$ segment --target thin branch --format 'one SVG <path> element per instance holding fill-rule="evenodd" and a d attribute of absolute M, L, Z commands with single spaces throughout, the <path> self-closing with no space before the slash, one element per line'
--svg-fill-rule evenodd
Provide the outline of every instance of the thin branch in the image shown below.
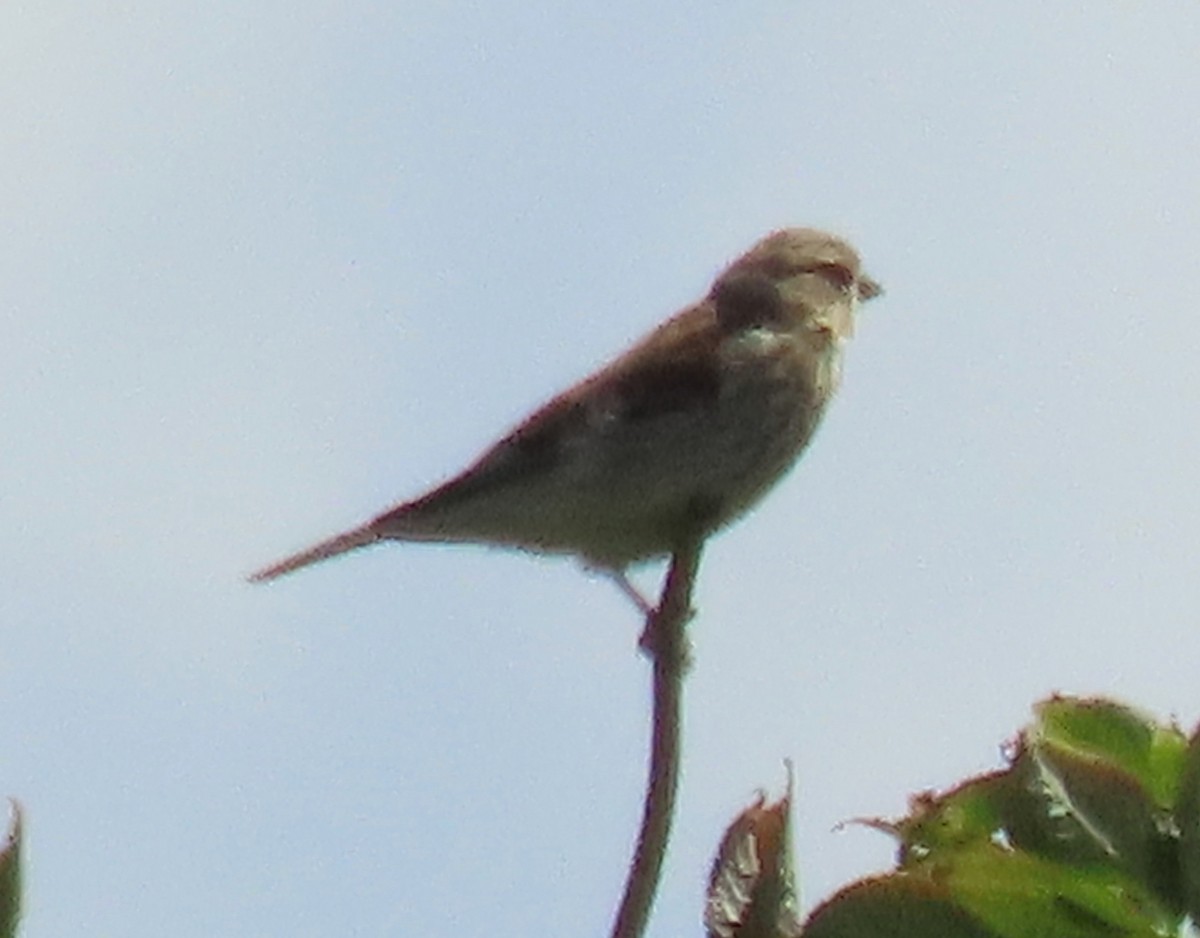
<path fill-rule="evenodd" d="M 696 537 L 674 553 L 658 607 L 648 613 L 640 645 L 653 661 L 653 724 L 649 773 L 641 830 L 626 884 L 625 892 L 611 932 L 612 938 L 642 938 L 656 893 L 672 821 L 680 764 L 680 715 L 683 679 L 688 663 L 688 646 L 684 630 L 692 614 L 691 598 L 703 541 Z"/>

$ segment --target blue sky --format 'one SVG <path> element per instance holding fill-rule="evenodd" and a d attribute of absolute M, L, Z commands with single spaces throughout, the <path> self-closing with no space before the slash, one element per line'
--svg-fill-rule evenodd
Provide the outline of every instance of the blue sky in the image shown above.
<path fill-rule="evenodd" d="M 868 829 L 831 830 L 842 819 L 902 813 L 909 793 L 990 768 L 1036 699 L 1056 690 L 1117 695 L 1192 726 L 1197 720 L 1200 335 L 1193 284 L 1200 245 L 1200 10 L 1193 4 L 657 4 L 175 3 L 0 5 L 0 711 L 0 787 L 28 811 L 28 936 L 604 934 L 615 907 L 641 806 L 649 670 L 634 648 L 640 625 L 616 591 L 570 564 L 472 548 L 388 547 L 257 589 L 240 581 L 246 571 L 440 481 L 532 408 L 702 292 L 722 265 L 772 227 L 825 226 L 852 238 L 888 295 L 867 307 L 847 359 L 843 390 L 809 454 L 759 511 L 711 543 L 700 578 L 679 816 L 651 935 L 697 934 L 703 879 L 722 826 L 763 786 L 780 791 L 785 756 L 797 762 L 797 854 L 806 906 L 890 861 L 890 843 Z"/>

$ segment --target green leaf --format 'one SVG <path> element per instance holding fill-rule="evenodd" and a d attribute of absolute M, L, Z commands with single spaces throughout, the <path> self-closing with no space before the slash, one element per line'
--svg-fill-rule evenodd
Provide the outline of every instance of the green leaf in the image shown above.
<path fill-rule="evenodd" d="M 1059 697 L 1055 696 L 1035 706 L 1038 721 L 1027 736 L 1034 745 L 1048 745 L 1109 764 L 1133 776 L 1160 808 L 1169 809 L 1175 805 L 1189 741 L 1177 727 L 1163 725 L 1132 708 L 1111 700 Z"/>
<path fill-rule="evenodd" d="M 1188 749 L 1187 760 L 1179 795 L 1176 816 L 1180 834 L 1179 855 L 1184 906 L 1193 921 L 1200 922 L 1200 728 L 1193 736 Z"/>
<path fill-rule="evenodd" d="M 1178 919 L 1135 879 L 1106 868 L 1083 869 L 992 845 L 981 845 L 956 854 L 952 863 L 934 872 L 956 903 L 986 925 L 991 932 L 1005 938 L 1129 938 L 1175 935 Z"/>
<path fill-rule="evenodd" d="M 910 799 L 910 815 L 899 821 L 865 820 L 868 825 L 887 832 L 900 839 L 899 866 L 904 868 L 936 854 L 977 842 L 990 842 L 1002 827 L 1012 798 L 1012 782 L 1008 772 L 996 772 L 971 778 L 947 793 L 924 792 Z"/>
<path fill-rule="evenodd" d="M 1159 808 L 1135 778 L 1110 764 L 1050 745 L 1040 745 L 1023 751 L 1011 771 L 1023 794 L 1009 817 L 1007 828 L 1012 844 L 1057 861 L 1078 864 L 1103 864 L 1129 873 L 1146 883 L 1155 883 L 1161 894 L 1175 906 L 1179 905 L 1175 852 L 1176 842 L 1175 823 L 1169 812 Z"/>
<path fill-rule="evenodd" d="M 12 938 L 16 935 L 20 908 L 20 896 L 21 886 L 20 863 L 22 820 L 20 806 L 13 800 L 9 827 L 4 840 L 0 845 L 0 938 Z"/>
<path fill-rule="evenodd" d="M 997 934 L 951 900 L 944 888 L 924 878 L 900 873 L 889 876 L 859 881 L 842 891 L 814 910 L 803 930 L 803 938 L 997 938 Z"/>
<path fill-rule="evenodd" d="M 1135 880 L 1108 869 L 1080 869 L 991 844 L 979 843 L 954 851 L 949 862 L 930 862 L 906 872 L 862 881 L 847 888 L 814 911 L 804 929 L 804 938 L 1100 938 L 1162 938 L 1176 934 L 1178 919 Z"/>

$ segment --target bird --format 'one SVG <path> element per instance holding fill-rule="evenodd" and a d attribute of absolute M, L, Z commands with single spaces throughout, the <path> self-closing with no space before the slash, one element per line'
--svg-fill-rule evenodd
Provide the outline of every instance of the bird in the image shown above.
<path fill-rule="evenodd" d="M 881 286 L 863 272 L 859 255 L 844 239 L 812 228 L 785 228 L 769 233 L 720 272 L 704 297 L 667 319 L 618 357 L 536 410 L 459 474 L 417 498 L 394 505 L 372 519 L 250 574 L 250 582 L 270 581 L 316 563 L 384 541 L 485 544 L 544 554 L 577 556 L 588 568 L 608 572 L 638 601 L 625 575 L 630 566 L 674 554 L 686 537 L 704 539 L 746 513 L 787 473 L 811 440 L 840 381 L 843 346 L 853 334 L 858 304 L 881 294 Z"/>

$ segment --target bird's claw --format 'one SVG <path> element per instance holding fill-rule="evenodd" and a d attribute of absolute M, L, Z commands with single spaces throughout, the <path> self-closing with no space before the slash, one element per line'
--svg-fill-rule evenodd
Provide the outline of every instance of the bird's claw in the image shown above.
<path fill-rule="evenodd" d="M 690 670 L 692 657 L 691 644 L 686 635 L 685 627 L 696 614 L 695 608 L 689 608 L 681 620 L 664 627 L 660 609 L 651 609 L 647 615 L 645 627 L 639 639 L 639 648 L 654 662 L 668 664 L 683 672 Z"/>

